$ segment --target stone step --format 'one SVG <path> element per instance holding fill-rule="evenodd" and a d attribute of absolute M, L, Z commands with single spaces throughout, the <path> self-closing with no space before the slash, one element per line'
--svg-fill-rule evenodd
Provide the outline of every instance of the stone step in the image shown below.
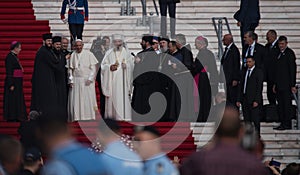
<path fill-rule="evenodd" d="M 216 34 L 213 27 L 211 18 L 221 16 L 227 17 L 234 36 L 235 43 L 240 47 L 240 42 L 239 29 L 236 25 L 236 21 L 232 18 L 233 14 L 239 7 L 239 1 L 233 0 L 224 1 L 218 0 L 214 1 L 204 0 L 182 0 L 185 2 L 178 4 L 177 13 L 177 33 L 181 32 L 187 35 L 187 41 L 193 46 L 196 35 L 203 35 L 209 38 L 210 48 L 215 54 L 218 48 Z M 110 35 L 115 32 L 122 32 L 126 37 L 129 48 L 135 53 L 141 50 L 139 43 L 141 34 L 146 33 L 150 30 L 146 27 L 136 27 L 136 21 L 141 15 L 141 5 L 140 0 L 132 0 L 132 6 L 136 7 L 137 16 L 129 17 L 120 17 L 120 5 L 116 0 L 89 0 L 91 14 L 89 22 L 85 25 L 84 40 L 86 43 L 84 48 L 89 48 L 93 39 L 99 36 Z M 300 22 L 299 1 L 292 0 L 282 1 L 260 1 L 261 13 L 262 19 L 259 26 L 256 31 L 259 36 L 259 42 L 265 44 L 265 33 L 270 29 L 276 29 L 279 35 L 287 35 L 289 39 L 289 46 L 295 50 L 297 57 L 299 57 L 300 43 L 298 42 L 300 38 L 299 30 Z M 279 124 L 275 123 L 262 123 L 262 137 L 266 143 L 266 150 L 265 155 L 266 159 L 273 157 L 284 164 L 299 160 L 299 131 L 274 131 L 273 128 Z M 62 24 L 59 18 L 59 14 L 61 2 L 54 3 L 47 0 L 33 0 L 34 7 L 40 6 L 36 11 L 37 19 L 50 19 L 50 24 L 52 27 L 52 32 L 68 35 L 67 25 Z M 194 137 L 198 146 L 206 144 L 209 139 L 211 139 L 213 130 L 213 124 L 195 124 L 190 127 L 194 129 Z M 148 8 L 148 12 L 154 12 L 152 1 L 147 1 Z M 264 89 L 263 97 L 266 99 L 265 88 Z M 203 131 L 203 125 L 207 125 L 207 128 Z M 49 9 L 51 6 L 51 13 L 47 13 Z M 46 8 L 41 6 L 45 3 Z M 193 53 L 197 52 L 194 48 Z M 300 65 L 299 60 L 296 64 Z M 297 75 L 299 80 L 300 74 Z M 48 15 L 42 14 L 46 12 Z M 118 25 L 121 21 L 122 25 Z M 219 61 L 217 63 L 219 68 Z"/>

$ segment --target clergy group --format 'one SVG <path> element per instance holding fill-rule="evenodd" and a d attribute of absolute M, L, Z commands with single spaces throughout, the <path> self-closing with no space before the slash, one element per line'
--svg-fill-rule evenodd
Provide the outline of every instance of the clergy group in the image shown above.
<path fill-rule="evenodd" d="M 58 36 L 53 36 L 50 32 L 43 35 L 43 44 L 37 52 L 34 65 L 34 71 L 32 77 L 32 88 L 31 111 L 37 111 L 44 117 L 55 117 L 71 122 L 85 120 L 94 120 L 98 117 L 109 118 L 128 121 L 206 121 L 210 110 L 211 98 L 211 88 L 207 71 L 198 60 L 194 59 L 189 45 L 186 44 L 186 37 L 182 34 L 176 35 L 176 39 L 171 41 L 167 38 L 162 38 L 149 35 L 142 35 L 140 44 L 142 51 L 136 54 L 130 51 L 127 46 L 124 36 L 118 34 L 95 39 L 90 50 L 84 49 L 84 44 L 82 40 L 78 39 L 73 42 L 69 52 L 69 39 Z M 95 85 L 98 85 L 100 97 L 100 107 L 98 109 L 96 91 Z"/>

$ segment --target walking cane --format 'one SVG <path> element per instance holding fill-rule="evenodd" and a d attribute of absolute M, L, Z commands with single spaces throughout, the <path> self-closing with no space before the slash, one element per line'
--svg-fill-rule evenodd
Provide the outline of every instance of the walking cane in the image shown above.
<path fill-rule="evenodd" d="M 125 97 L 126 99 L 125 94 L 125 83 L 126 85 L 125 80 L 125 71 L 126 71 L 123 67 L 123 65 L 122 65 L 122 69 L 123 83 L 123 118 L 125 121 L 125 102 L 126 100 Z M 125 64 L 125 59 L 123 59 L 122 64 L 124 64 Z"/>

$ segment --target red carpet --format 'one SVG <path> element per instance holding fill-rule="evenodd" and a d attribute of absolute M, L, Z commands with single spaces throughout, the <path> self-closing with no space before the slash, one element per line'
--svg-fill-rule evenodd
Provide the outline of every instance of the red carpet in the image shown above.
<path fill-rule="evenodd" d="M 28 111 L 30 106 L 31 92 L 31 82 L 30 82 L 33 69 L 35 54 L 38 49 L 42 43 L 42 38 L 41 36 L 43 33 L 50 32 L 49 21 L 36 21 L 32 4 L 31 5 L 31 0 L 0 0 L 0 24 L 1 22 L 0 31 L 0 59 L 1 57 L 0 66 L 0 109 L 0 116 L 2 119 L 3 113 L 3 90 L 5 74 L 5 58 L 9 51 L 10 43 L 15 40 L 22 43 L 22 50 L 19 56 L 22 65 L 24 69 L 24 93 L 26 102 L 27 110 Z"/>
<path fill-rule="evenodd" d="M 177 123 L 176 129 L 169 131 L 174 128 L 174 123 L 164 122 L 159 122 L 154 124 L 154 125 L 159 131 L 163 138 L 161 139 L 162 145 L 163 150 L 168 153 L 168 155 L 172 160 L 174 156 L 178 156 L 181 160 L 196 150 L 196 146 L 194 143 L 194 139 L 191 132 L 190 127 L 190 123 Z M 95 141 L 95 132 L 97 128 L 97 122 L 80 122 L 80 124 L 76 122 L 77 123 L 70 123 L 70 126 L 72 126 L 74 135 L 77 139 L 79 141 L 88 145 L 91 145 L 91 141 Z M 10 123 L 1 121 L 0 124 L 0 134 L 6 134 L 14 136 L 19 139 L 19 135 L 17 131 L 20 123 Z M 132 136 L 133 130 L 133 124 L 125 122 L 120 122 L 121 127 L 124 134 Z M 174 145 L 176 145 L 179 144 L 179 145 L 174 148 Z"/>
<path fill-rule="evenodd" d="M 19 56 L 21 63 L 24 68 L 24 91 L 27 109 L 28 113 L 29 111 L 31 95 L 31 78 L 33 70 L 34 60 L 36 52 L 42 44 L 42 33 L 50 32 L 49 21 L 37 21 L 34 15 L 33 7 L 30 0 L 0 0 L 0 49 L 0 59 L 1 57 L 0 66 L 0 133 L 5 134 L 12 135 L 19 138 L 17 131 L 20 123 L 8 123 L 3 121 L 3 90 L 5 74 L 5 58 L 9 51 L 10 43 L 15 40 L 16 40 L 22 43 L 22 50 Z M 190 125 L 189 123 L 180 123 L 178 127 L 167 136 L 163 137 L 162 141 L 163 149 L 167 151 L 177 145 L 177 142 L 182 139 L 183 143 L 179 144 L 176 149 L 167 154 L 171 159 L 175 156 L 183 158 L 195 151 L 196 148 L 193 137 L 191 136 Z M 90 141 L 86 135 L 91 139 L 95 139 L 95 129 L 97 126 L 97 122 L 81 122 L 79 127 L 79 123 L 72 123 L 74 134 L 79 141 L 90 144 Z M 155 125 L 159 130 L 162 135 L 173 129 L 174 123 L 156 123 Z M 133 125 L 125 122 L 120 122 L 124 133 L 128 135 L 132 135 L 132 131 Z M 84 128 L 84 134 L 81 128 Z"/>

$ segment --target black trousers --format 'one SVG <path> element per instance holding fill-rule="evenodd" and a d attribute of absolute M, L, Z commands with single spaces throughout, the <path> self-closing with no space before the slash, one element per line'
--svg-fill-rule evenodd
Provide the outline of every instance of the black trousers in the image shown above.
<path fill-rule="evenodd" d="M 166 37 L 167 35 L 167 8 L 169 12 L 170 22 L 170 26 L 171 38 L 175 38 L 176 22 L 176 3 L 172 2 L 163 2 L 161 3 L 160 4 L 161 22 L 161 35 L 162 37 Z"/>
<path fill-rule="evenodd" d="M 242 104 L 242 107 L 244 119 L 245 122 L 253 123 L 258 134 L 260 134 L 260 118 L 261 110 L 261 106 L 260 103 L 257 107 L 253 108 L 253 104 L 251 103 L 252 104 L 247 103 L 247 101 L 245 98 Z"/>
<path fill-rule="evenodd" d="M 244 38 L 244 34 L 248 31 L 253 31 L 253 33 L 258 25 L 258 23 L 241 23 L 240 31 L 241 35 L 241 40 L 243 51 L 247 51 L 244 49 L 248 49 L 244 47 L 245 45 Z"/>
<path fill-rule="evenodd" d="M 236 105 L 238 92 L 238 86 L 234 86 L 233 88 L 232 83 L 226 83 L 226 99 L 227 103 L 234 104 L 232 105 Z"/>
<path fill-rule="evenodd" d="M 73 44 L 73 41 L 77 39 L 81 39 L 82 41 L 82 36 L 84 25 L 85 24 L 69 24 L 69 28 L 71 36 L 71 44 Z"/>
<path fill-rule="evenodd" d="M 278 100 L 279 118 L 280 121 L 282 126 L 285 127 L 291 127 L 291 118 L 292 112 L 291 114 L 292 104 L 291 91 L 289 90 L 278 90 L 277 93 Z"/>
<path fill-rule="evenodd" d="M 267 98 L 270 104 L 276 105 L 276 95 L 273 91 L 273 87 L 274 83 L 270 82 L 267 82 Z"/>
<path fill-rule="evenodd" d="M 102 91 L 101 81 L 101 77 L 100 73 L 101 75 L 101 71 L 99 68 L 97 75 L 96 80 L 98 84 L 98 86 L 100 97 L 100 113 L 102 117 L 104 117 L 105 111 L 105 97 Z"/>

